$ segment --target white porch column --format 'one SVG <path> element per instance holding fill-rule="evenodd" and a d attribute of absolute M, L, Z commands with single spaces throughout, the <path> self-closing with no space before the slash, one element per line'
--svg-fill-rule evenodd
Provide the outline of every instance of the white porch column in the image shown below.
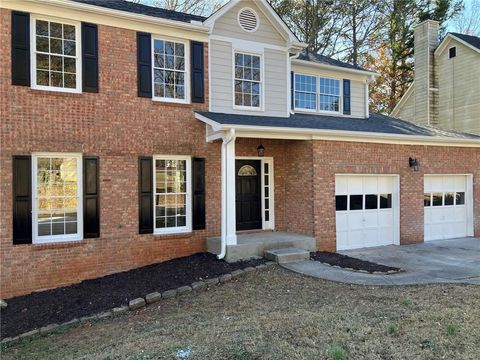
<path fill-rule="evenodd" d="M 225 241 L 225 245 L 237 245 L 236 228 L 236 210 L 235 171 L 235 144 L 236 136 L 234 128 L 229 131 L 223 138 L 221 158 L 222 164 L 222 241 Z"/>

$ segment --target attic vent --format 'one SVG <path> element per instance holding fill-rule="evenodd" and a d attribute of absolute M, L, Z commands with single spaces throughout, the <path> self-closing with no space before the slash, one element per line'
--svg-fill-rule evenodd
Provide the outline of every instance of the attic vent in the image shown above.
<path fill-rule="evenodd" d="M 241 28 L 245 31 L 249 32 L 253 32 L 257 30 L 259 24 L 259 20 L 257 14 L 252 9 L 248 8 L 244 8 L 239 11 L 238 16 L 238 22 Z"/>

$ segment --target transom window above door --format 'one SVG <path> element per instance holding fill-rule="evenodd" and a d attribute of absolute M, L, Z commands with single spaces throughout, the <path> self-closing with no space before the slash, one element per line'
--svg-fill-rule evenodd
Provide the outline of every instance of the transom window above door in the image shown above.
<path fill-rule="evenodd" d="M 80 32 L 78 23 L 50 21 L 46 19 L 34 18 L 33 23 L 32 36 L 33 40 L 32 65 L 32 87 L 47 90 L 58 90 L 72 92 L 80 92 L 81 88 L 80 62 Z"/>
<path fill-rule="evenodd" d="M 186 102 L 187 86 L 187 60 L 186 47 L 185 43 L 173 41 L 169 41 L 160 39 L 153 39 L 153 97 L 159 99 L 176 102 Z"/>
<path fill-rule="evenodd" d="M 256 109 L 261 109 L 262 78 L 261 69 L 261 56 L 244 53 L 235 52 L 234 57 L 234 103 L 236 107 L 243 107 Z"/>

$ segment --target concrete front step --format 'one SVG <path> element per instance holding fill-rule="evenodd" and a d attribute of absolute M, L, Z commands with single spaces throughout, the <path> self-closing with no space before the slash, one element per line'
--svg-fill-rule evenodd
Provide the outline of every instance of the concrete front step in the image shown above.
<path fill-rule="evenodd" d="M 309 252 L 303 249 L 290 247 L 290 248 L 275 249 L 267 250 L 264 253 L 265 258 L 269 260 L 274 261 L 280 264 L 284 263 L 295 262 L 304 260 L 309 259 Z"/>

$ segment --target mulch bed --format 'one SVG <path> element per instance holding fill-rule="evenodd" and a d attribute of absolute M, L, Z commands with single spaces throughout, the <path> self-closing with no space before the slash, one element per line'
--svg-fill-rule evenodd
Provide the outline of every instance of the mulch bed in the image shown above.
<path fill-rule="evenodd" d="M 392 272 L 397 272 L 401 270 L 400 268 L 392 267 L 371 262 L 359 259 L 336 253 L 326 252 L 312 252 L 309 257 L 314 260 L 334 266 L 338 266 L 342 268 L 348 268 L 356 270 L 361 270 L 366 271 L 370 273 L 379 272 L 385 273 Z"/>
<path fill-rule="evenodd" d="M 93 315 L 119 306 L 126 305 L 131 300 L 156 291 L 161 292 L 190 284 L 194 282 L 216 277 L 240 269 L 265 263 L 265 259 L 259 259 L 229 263 L 217 259 L 215 255 L 205 253 L 201 253 L 156 264 L 83 282 L 69 286 L 30 294 L 13 298 L 7 300 L 8 307 L 1 310 L 1 338 L 15 336 L 24 332 L 54 323 L 60 324 L 76 318 Z"/>

